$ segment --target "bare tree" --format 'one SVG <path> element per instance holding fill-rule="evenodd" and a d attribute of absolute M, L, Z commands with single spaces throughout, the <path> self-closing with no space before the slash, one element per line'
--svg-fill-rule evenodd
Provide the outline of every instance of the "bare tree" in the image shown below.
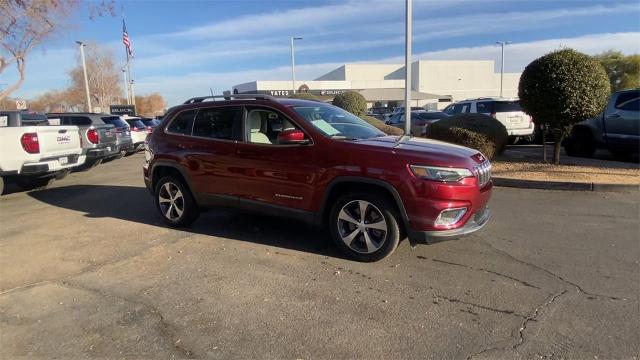
<path fill-rule="evenodd" d="M 71 15 L 75 13 L 83 3 L 79 0 L 0 0 L 0 45 L 0 75 L 10 66 L 15 65 L 18 75 L 18 79 L 0 92 L 0 101 L 19 88 L 26 78 L 26 70 L 27 58 L 31 51 L 50 38 L 58 31 L 66 26 Z M 107 12 L 113 14 L 113 0 L 105 0 L 101 2 L 89 4 L 90 16 L 101 15 Z"/>
<path fill-rule="evenodd" d="M 95 104 L 105 110 L 109 105 L 119 103 L 122 93 L 122 89 L 119 84 L 120 71 L 116 65 L 114 52 L 109 48 L 103 47 L 96 44 L 88 44 L 85 52 L 90 96 L 92 97 L 92 104 Z M 82 65 L 80 59 L 78 59 L 78 65 L 70 71 L 71 85 L 67 91 L 69 98 L 69 102 L 86 110 L 85 107 L 85 89 Z"/>
<path fill-rule="evenodd" d="M 166 108 L 166 102 L 164 98 L 158 93 L 153 93 L 146 96 L 136 96 L 136 107 L 137 113 L 143 116 L 150 117 L 154 117 L 159 115 L 163 115 Z"/>

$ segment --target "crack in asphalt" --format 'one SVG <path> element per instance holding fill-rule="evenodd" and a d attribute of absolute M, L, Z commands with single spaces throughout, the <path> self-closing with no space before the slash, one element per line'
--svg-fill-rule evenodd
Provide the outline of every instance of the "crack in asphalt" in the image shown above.
<path fill-rule="evenodd" d="M 139 305 L 145 308 L 150 313 L 158 317 L 160 325 L 160 334 L 171 343 L 181 357 L 191 359 L 196 358 L 195 353 L 182 345 L 182 340 L 176 336 L 176 332 L 166 320 L 158 308 L 150 304 L 140 300 L 133 299 L 120 295 L 89 287 L 81 284 L 68 281 L 51 282 L 64 287 L 90 292 L 96 294 L 101 297 L 107 299 L 110 297 L 118 298 L 126 302 Z"/>
<path fill-rule="evenodd" d="M 491 274 L 509 279 L 517 282 L 525 286 L 533 288 L 540 290 L 540 287 L 534 285 L 526 281 L 518 279 L 508 275 L 494 271 L 483 268 L 478 268 L 468 265 L 432 258 L 431 260 L 435 262 L 456 266 L 462 267 L 474 270 L 485 272 Z"/>
<path fill-rule="evenodd" d="M 618 297 L 600 294 L 589 292 L 585 290 L 579 285 L 560 276 L 544 268 L 537 265 L 520 259 L 514 256 L 503 250 L 499 249 L 495 247 L 491 244 L 485 241 L 481 241 L 495 251 L 506 256 L 516 262 L 529 266 L 546 273 L 551 276 L 565 283 L 574 287 L 581 293 L 588 296 L 599 298 L 606 298 L 610 300 L 625 301 L 626 299 Z"/>
<path fill-rule="evenodd" d="M 511 310 L 509 310 L 494 308 L 483 305 L 470 302 L 454 298 L 452 298 L 442 295 L 434 295 L 434 298 L 447 300 L 452 303 L 458 303 L 468 305 L 477 308 L 498 313 L 510 315 L 525 319 L 528 317 L 524 315 Z"/>
<path fill-rule="evenodd" d="M 469 360 L 475 357 L 490 351 L 500 350 L 505 351 L 512 350 L 517 352 L 517 348 L 521 346 L 525 341 L 525 337 L 524 333 L 526 330 L 529 323 L 536 321 L 538 316 L 542 310 L 548 307 L 556 301 L 560 297 L 568 292 L 566 289 L 558 293 L 554 294 L 550 297 L 544 302 L 536 307 L 530 314 L 524 318 L 518 331 L 518 337 L 516 343 L 508 347 L 493 347 L 487 348 L 472 354 L 466 357 L 466 360 Z"/>

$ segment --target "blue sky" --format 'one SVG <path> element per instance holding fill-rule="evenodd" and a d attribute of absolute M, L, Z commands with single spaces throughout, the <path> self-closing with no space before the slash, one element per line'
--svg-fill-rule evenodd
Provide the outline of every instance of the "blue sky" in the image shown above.
<path fill-rule="evenodd" d="M 187 98 L 208 93 L 210 86 L 216 92 L 227 90 L 234 84 L 255 80 L 288 80 L 290 76 L 289 36 L 293 34 L 305 38 L 296 44 L 297 79 L 314 79 L 345 62 L 403 62 L 404 42 L 404 0 L 305 1 L 283 0 L 273 1 L 237 0 L 233 1 L 118 1 L 116 9 L 124 8 L 127 26 L 134 48 L 133 74 L 138 94 L 161 92 L 172 106 Z M 564 45 L 591 54 L 612 48 L 628 53 L 640 53 L 640 5 L 639 1 L 560 1 L 414 0 L 414 57 L 425 59 L 499 59 L 499 49 L 494 43 L 498 40 L 508 40 L 506 72 L 519 72 L 533 59 Z M 119 16 L 90 20 L 84 11 L 77 15 L 73 28 L 60 34 L 54 39 L 34 52 L 28 62 L 27 82 L 13 96 L 29 98 L 50 89 L 63 88 L 68 84 L 67 72 L 75 65 L 77 52 L 74 40 L 91 41 L 111 47 L 119 60 L 124 61 L 124 51 L 121 41 L 122 22 Z M 14 73 L 9 71 L 1 75 L 0 83 L 12 82 Z"/>

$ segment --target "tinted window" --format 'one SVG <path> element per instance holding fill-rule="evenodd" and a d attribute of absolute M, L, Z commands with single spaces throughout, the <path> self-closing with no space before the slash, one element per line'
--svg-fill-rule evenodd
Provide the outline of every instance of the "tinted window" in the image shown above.
<path fill-rule="evenodd" d="M 184 111 L 178 114 L 173 120 L 167 129 L 168 132 L 179 134 L 187 135 L 191 135 L 191 122 L 195 115 L 196 110 L 190 110 L 188 111 Z"/>
<path fill-rule="evenodd" d="M 488 114 L 493 113 L 494 106 L 492 105 L 495 103 L 491 102 L 478 102 L 477 104 L 476 102 L 477 113 Z"/>
<path fill-rule="evenodd" d="M 127 120 L 127 124 L 128 123 L 130 127 L 135 128 L 133 127 L 140 129 L 145 129 L 146 127 L 146 125 L 140 120 Z"/>
<path fill-rule="evenodd" d="M 434 120 L 441 119 L 448 116 L 445 113 L 441 112 L 428 112 L 426 113 L 413 113 L 412 116 L 425 120 Z"/>
<path fill-rule="evenodd" d="M 470 103 L 460 103 L 454 105 L 453 112 L 454 114 L 467 113 L 470 111 Z"/>
<path fill-rule="evenodd" d="M 492 113 L 495 112 L 520 112 L 523 110 L 522 109 L 519 102 L 518 101 L 514 101 L 504 102 L 500 101 L 502 102 L 495 102 L 493 106 L 494 106 Z"/>
<path fill-rule="evenodd" d="M 87 117 L 81 116 L 65 116 L 67 117 L 63 117 L 62 123 L 66 125 L 86 126 L 92 124 L 92 120 Z"/>
<path fill-rule="evenodd" d="M 20 115 L 22 126 L 44 126 L 49 125 L 48 119 L 46 115 L 42 114 L 37 114 L 21 113 L 21 117 Z"/>
<path fill-rule="evenodd" d="M 193 135 L 196 136 L 220 139 L 225 139 L 229 140 L 233 139 L 234 120 L 235 120 L 237 111 L 235 107 L 223 107 L 219 108 L 201 109 L 198 113 L 193 126 Z"/>
<path fill-rule="evenodd" d="M 623 93 L 618 96 L 615 103 L 615 108 L 625 110 L 629 110 L 634 111 L 633 105 L 633 101 L 632 100 L 640 98 L 640 92 L 634 92 Z M 635 110 L 638 110 L 637 106 L 637 102 L 636 100 Z"/>
<path fill-rule="evenodd" d="M 144 124 L 151 127 L 155 127 L 159 125 L 161 123 L 159 120 L 153 119 L 145 119 L 143 120 L 142 120 Z"/>
<path fill-rule="evenodd" d="M 128 125 L 125 121 L 120 118 L 116 116 L 111 116 L 113 117 L 103 117 L 101 118 L 105 124 L 110 124 L 117 128 L 124 128 L 128 127 Z"/>
<path fill-rule="evenodd" d="M 442 111 L 445 113 L 449 115 L 453 115 L 454 113 L 455 106 L 453 105 L 449 105 Z"/>
<path fill-rule="evenodd" d="M 635 98 L 619 105 L 619 109 L 627 111 L 640 111 L 640 98 Z"/>

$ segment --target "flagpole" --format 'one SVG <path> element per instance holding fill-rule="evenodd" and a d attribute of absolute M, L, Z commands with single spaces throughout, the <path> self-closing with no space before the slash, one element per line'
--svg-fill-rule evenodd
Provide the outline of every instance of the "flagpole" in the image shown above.
<path fill-rule="evenodd" d="M 126 62 L 127 76 L 128 80 L 127 85 L 127 101 L 128 105 L 135 105 L 135 99 L 133 91 L 133 80 L 131 74 L 130 60 L 131 56 L 130 55 L 129 50 L 125 45 Z M 123 33 L 126 27 L 125 22 L 124 9 L 121 5 L 121 9 L 123 24 Z"/>

